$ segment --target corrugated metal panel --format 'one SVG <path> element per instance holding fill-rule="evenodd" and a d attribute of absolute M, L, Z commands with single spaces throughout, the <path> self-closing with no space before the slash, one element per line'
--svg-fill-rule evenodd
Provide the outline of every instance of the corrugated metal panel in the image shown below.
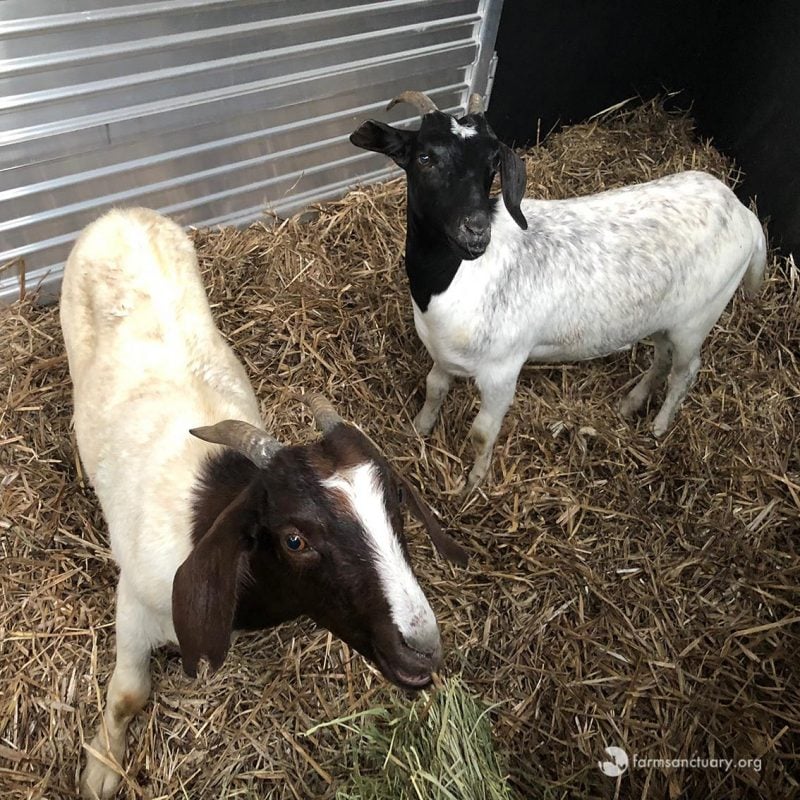
<path fill-rule="evenodd" d="M 427 90 L 444 110 L 463 109 L 468 90 L 485 91 L 502 0 L 180 0 L 132 3 L 116 0 L 6 0 L 0 4 L 0 268 L 0 302 L 18 296 L 21 266 L 29 289 L 41 283 L 45 298 L 57 291 L 60 269 L 77 232 L 111 205 L 140 204 L 160 209 L 187 225 L 242 224 L 259 217 L 267 207 L 284 214 L 340 192 L 357 182 L 381 179 L 390 172 L 383 157 L 354 149 L 346 137 L 366 115 L 401 121 L 407 109 L 384 114 L 385 101 L 407 87 Z"/>

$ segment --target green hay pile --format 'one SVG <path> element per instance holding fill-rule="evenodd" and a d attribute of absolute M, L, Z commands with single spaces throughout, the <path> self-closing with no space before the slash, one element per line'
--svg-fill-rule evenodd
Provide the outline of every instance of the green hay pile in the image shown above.
<path fill-rule="evenodd" d="M 424 692 L 417 701 L 399 698 L 390 706 L 371 709 L 354 717 L 339 719 L 312 729 L 309 735 L 322 728 L 332 727 L 351 732 L 346 748 L 347 767 L 351 770 L 350 782 L 336 793 L 336 800 L 462 800 L 511 800 L 513 795 L 494 748 L 489 709 L 474 698 L 458 678 L 453 678 L 442 688 L 430 694 Z"/>

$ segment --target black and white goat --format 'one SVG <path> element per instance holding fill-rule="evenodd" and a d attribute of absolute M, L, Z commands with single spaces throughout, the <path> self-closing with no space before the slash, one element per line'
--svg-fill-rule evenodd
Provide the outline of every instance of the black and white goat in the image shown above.
<path fill-rule="evenodd" d="M 105 513 L 114 555 L 120 567 L 116 615 L 117 651 L 103 721 L 90 749 L 81 784 L 86 797 L 111 797 L 117 788 L 124 751 L 127 724 L 150 696 L 149 658 L 152 648 L 168 642 L 179 643 L 186 672 L 193 676 L 203 655 L 216 670 L 225 658 L 233 629 L 261 629 L 306 614 L 374 662 L 389 680 L 412 690 L 428 685 L 442 655 L 436 619 L 412 571 L 403 534 L 402 494 L 444 556 L 463 564 L 465 552 L 444 534 L 418 496 L 361 431 L 343 422 L 327 401 L 315 395 L 307 401 L 324 437 L 305 446 L 283 446 L 262 430 L 258 404 L 243 368 L 214 324 L 190 240 L 176 224 L 148 209 L 114 210 L 85 229 L 67 261 L 59 311 L 74 389 L 74 424 L 80 455 Z"/>
<path fill-rule="evenodd" d="M 523 200 L 526 180 L 522 159 L 495 137 L 483 115 L 481 97 L 471 96 L 466 115 L 458 119 L 442 112 L 421 92 L 405 92 L 393 101 L 413 104 L 423 116 L 419 131 L 397 129 L 377 121 L 365 121 L 349 138 L 355 146 L 389 155 L 407 173 L 406 269 L 410 284 L 416 330 L 435 363 L 427 378 L 426 400 L 414 423 L 419 433 L 430 433 L 454 375 L 475 377 L 482 405 L 469 434 L 478 454 L 469 478 L 469 486 L 483 480 L 504 415 L 513 399 L 518 374 L 525 362 L 588 359 L 624 349 L 649 336 L 655 346 L 654 363 L 621 403 L 621 412 L 629 417 L 642 408 L 653 391 L 669 376 L 668 391 L 652 428 L 656 437 L 665 434 L 699 370 L 701 345 L 743 278 L 750 297 L 760 289 L 766 258 L 765 238 L 759 221 L 722 182 L 707 173 L 688 171 L 642 184 L 566 200 Z M 496 172 L 500 173 L 503 203 L 489 197 Z"/>

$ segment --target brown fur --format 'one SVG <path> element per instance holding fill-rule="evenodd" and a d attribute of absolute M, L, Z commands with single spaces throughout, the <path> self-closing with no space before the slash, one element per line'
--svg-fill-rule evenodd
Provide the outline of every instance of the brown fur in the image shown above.
<path fill-rule="evenodd" d="M 381 472 L 388 511 L 407 558 L 399 494 L 402 486 L 411 511 L 425 526 L 436 548 L 447 558 L 459 564 L 466 563 L 466 552 L 445 534 L 414 488 L 393 470 L 374 444 L 354 426 L 339 424 L 314 444 L 281 448 L 264 469 L 259 469 L 242 455 L 228 449 L 210 459 L 196 489 L 192 552 L 178 570 L 173 583 L 173 620 L 187 673 L 194 676 L 200 657 L 207 656 L 213 669 L 220 667 L 226 655 L 232 630 L 264 628 L 306 613 L 373 660 L 377 640 L 380 653 L 402 661 L 410 657 L 394 627 L 371 562 L 363 556 L 369 548 L 361 528 L 341 494 L 324 487 L 321 482 L 338 472 L 371 460 Z M 286 549 L 286 536 L 298 532 L 307 540 L 308 548 L 294 554 Z"/>

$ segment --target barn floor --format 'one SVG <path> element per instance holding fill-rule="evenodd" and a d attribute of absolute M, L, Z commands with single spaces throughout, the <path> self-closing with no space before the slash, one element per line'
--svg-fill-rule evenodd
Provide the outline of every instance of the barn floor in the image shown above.
<path fill-rule="evenodd" d="M 299 388 L 321 390 L 384 447 L 391 460 L 415 478 L 452 533 L 472 551 L 467 571 L 439 562 L 416 524 L 410 528 L 412 556 L 442 627 L 447 656 L 443 677 L 459 672 L 473 694 L 491 704 L 496 749 L 520 798 L 613 797 L 786 798 L 798 791 L 800 747 L 800 350 L 800 275 L 792 261 L 773 260 L 761 298 L 748 303 L 739 292 L 706 343 L 701 376 L 664 442 L 649 434 L 652 412 L 632 426 L 620 420 L 614 406 L 649 363 L 649 347 L 587 363 L 526 367 L 496 448 L 491 481 L 463 505 L 458 495 L 472 454 L 462 446 L 478 400 L 473 386 L 459 382 L 445 404 L 443 420 L 428 441 L 409 434 L 408 424 L 420 405 L 429 358 L 416 337 L 402 264 L 404 184 L 396 180 L 321 206 L 312 222 L 200 231 L 194 234 L 218 323 L 248 367 L 269 429 L 286 442 L 316 435 L 290 392 Z M 38 308 L 26 301 L 0 312 L 0 548 L 0 795 L 4 798 L 74 798 L 82 741 L 92 737 L 112 663 L 114 566 L 108 550 L 105 527 L 91 490 L 83 484 L 70 433 L 70 390 L 56 308 Z M 332 798 L 348 779 L 340 728 L 305 735 L 315 724 L 391 702 L 396 695 L 358 655 L 305 621 L 237 639 L 224 667 L 213 677 L 185 678 L 176 654 L 162 650 L 153 659 L 154 696 L 132 727 L 124 798 Z M 731 167 L 712 147 L 694 141 L 691 122 L 652 105 L 566 129 L 528 152 L 529 194 L 540 197 L 572 196 L 692 167 L 731 178 Z M 619 782 L 597 770 L 606 745 L 617 745 L 638 758 L 760 758 L 761 769 L 633 766 Z"/>

